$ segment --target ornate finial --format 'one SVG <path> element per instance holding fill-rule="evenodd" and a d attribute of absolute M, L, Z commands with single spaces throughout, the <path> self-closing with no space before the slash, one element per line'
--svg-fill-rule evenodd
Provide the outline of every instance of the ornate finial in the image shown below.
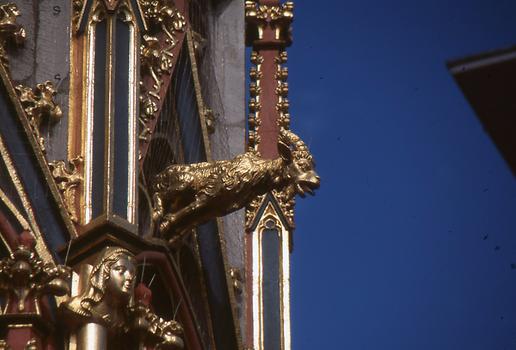
<path fill-rule="evenodd" d="M 20 236 L 18 242 L 18 247 L 9 257 L 5 258 L 0 261 L 0 291 L 4 292 L 7 297 L 5 309 L 7 314 L 30 313 L 39 314 L 41 297 L 45 295 L 61 296 L 66 295 L 69 291 L 69 286 L 70 270 L 65 266 L 48 263 L 44 263 L 34 252 L 35 240 L 28 231 L 24 231 Z"/>
<path fill-rule="evenodd" d="M 21 85 L 16 86 L 15 89 L 19 96 L 20 101 L 26 113 L 34 135 L 38 141 L 42 151 L 45 152 L 44 138 L 40 134 L 40 128 L 44 118 L 48 118 L 53 123 L 57 122 L 62 116 L 62 111 L 59 105 L 54 101 L 54 97 L 58 94 L 52 82 L 47 81 L 39 84 L 38 83 L 34 89 Z"/>
<path fill-rule="evenodd" d="M 49 165 L 51 172 L 61 194 L 68 213 L 71 219 L 74 223 L 78 223 L 78 218 L 76 208 L 76 196 L 80 185 L 82 184 L 83 180 L 82 174 L 79 172 L 78 167 L 83 162 L 83 158 L 79 156 L 68 161 L 68 165 L 63 160 L 50 162 Z"/>
<path fill-rule="evenodd" d="M 248 20 L 252 18 L 269 20 L 288 19 L 292 19 L 294 6 L 293 2 L 286 2 L 283 4 L 274 4 L 270 5 L 266 4 L 259 4 L 254 1 L 245 1 L 245 15 Z"/>
<path fill-rule="evenodd" d="M 261 45 L 282 47 L 290 45 L 292 41 L 291 34 L 290 25 L 293 20 L 293 14 L 294 6 L 293 2 L 288 1 L 282 4 L 276 2 L 258 3 L 254 1 L 245 1 L 246 32 L 246 39 L 247 45 L 257 47 Z M 266 28 L 270 29 L 267 32 Z"/>
<path fill-rule="evenodd" d="M 4 66 L 8 67 L 8 58 L 6 52 L 6 46 L 13 44 L 18 46 L 24 43 L 26 36 L 25 30 L 23 28 L 20 24 L 16 23 L 16 18 L 20 16 L 20 13 L 16 4 L 12 3 L 9 3 L 0 5 L 0 61 Z"/>

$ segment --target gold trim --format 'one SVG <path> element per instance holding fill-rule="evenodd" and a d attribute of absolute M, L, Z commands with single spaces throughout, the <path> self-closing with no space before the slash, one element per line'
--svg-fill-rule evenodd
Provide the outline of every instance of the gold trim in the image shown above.
<path fill-rule="evenodd" d="M 195 55 L 195 51 L 193 41 L 192 30 L 189 28 L 186 32 L 187 46 L 191 65 L 192 73 L 193 80 L 200 123 L 207 162 L 212 160 L 211 145 L 207 125 L 206 116 L 204 112 L 206 107 L 203 99 L 197 64 Z"/>
<path fill-rule="evenodd" d="M 264 281 L 263 269 L 262 237 L 266 229 L 275 228 L 281 243 L 279 254 L 280 266 L 280 284 L 279 289 L 281 305 L 280 304 L 281 322 L 281 350 L 291 350 L 291 341 L 290 336 L 291 332 L 290 311 L 290 254 L 289 250 L 290 244 L 289 240 L 290 234 L 288 229 L 283 223 L 281 219 L 281 213 L 278 213 L 270 200 L 268 202 L 258 224 L 252 234 L 252 255 L 253 259 L 252 263 L 253 267 L 252 274 L 252 289 L 253 339 L 254 350 L 264 350 L 263 297 L 263 279 Z M 271 221 L 273 225 L 269 225 Z"/>
<path fill-rule="evenodd" d="M 250 99 L 248 105 L 249 109 L 248 126 L 249 124 L 248 149 L 249 151 L 253 150 L 257 151 L 260 140 L 259 130 L 261 123 L 261 117 L 260 113 L 261 109 L 261 79 L 263 78 L 262 65 L 265 59 L 257 51 L 253 51 L 250 58 L 251 62 L 255 66 L 250 68 L 249 76 L 251 81 L 249 89 L 250 95 Z"/>
<path fill-rule="evenodd" d="M 36 246 L 35 248 L 39 256 L 46 262 L 55 262 L 50 251 L 46 245 L 42 234 L 35 218 L 29 199 L 28 199 L 22 184 L 19 178 L 3 140 L 3 138 L 0 134 L 0 154 L 3 159 L 10 176 L 25 209 L 27 214 L 30 225 L 30 228 L 36 238 Z"/>
<path fill-rule="evenodd" d="M 115 57 L 114 48 L 116 37 L 115 39 L 116 16 L 111 15 L 106 19 L 107 27 L 107 41 L 105 74 L 107 78 L 107 87 L 105 93 L 105 101 L 108 103 L 105 106 L 105 113 L 106 117 L 105 124 L 105 137 L 104 160 L 104 188 L 103 190 L 104 212 L 109 216 L 113 215 L 113 201 L 114 193 L 112 189 L 114 180 L 114 156 L 115 138 L 114 140 L 115 107 L 114 96 L 113 94 L 115 81 L 113 65 Z"/>
<path fill-rule="evenodd" d="M 137 225 L 138 217 L 138 174 L 139 170 L 138 155 L 138 120 L 137 116 L 139 112 L 138 104 L 139 88 L 139 66 L 138 62 L 139 46 L 139 31 L 135 18 L 135 9 L 132 8 L 129 2 L 126 2 L 131 14 L 130 35 L 130 42 L 129 49 L 130 53 L 129 72 L 129 117 L 128 140 L 129 138 L 128 158 L 129 162 L 128 169 L 130 169 L 128 181 L 128 194 L 127 217 L 130 223 Z"/>
<path fill-rule="evenodd" d="M 103 189 L 103 200 L 104 212 L 109 216 L 113 216 L 113 204 L 114 164 L 114 150 L 116 146 L 114 137 L 115 113 L 115 101 L 116 97 L 113 93 L 116 78 L 114 70 L 115 58 L 114 46 L 116 42 L 116 21 L 119 19 L 128 24 L 130 34 L 129 51 L 129 69 L 127 73 L 129 77 L 128 96 L 128 107 L 129 111 L 128 122 L 128 171 L 120 176 L 126 176 L 128 181 L 127 206 L 124 214 L 118 214 L 122 218 L 135 226 L 137 222 L 137 150 L 138 146 L 137 139 L 138 126 L 137 121 L 138 102 L 137 104 L 138 87 L 136 83 L 139 78 L 138 61 L 138 41 L 139 31 L 137 27 L 134 11 L 129 2 L 125 1 L 119 3 L 115 13 L 107 13 L 103 1 L 98 0 L 93 4 L 94 8 L 90 16 L 86 35 L 86 86 L 85 90 L 86 112 L 83 133 L 83 150 L 85 161 L 84 171 L 85 175 L 84 208 L 84 226 L 92 221 L 92 198 L 93 186 L 92 182 L 93 170 L 93 145 L 94 109 L 95 83 L 94 78 L 96 69 L 104 69 L 106 80 L 105 103 L 105 118 L 103 127 L 105 131 L 104 155 L 105 159 Z M 105 20 L 107 28 L 107 39 L 105 52 L 100 48 L 95 48 L 96 24 Z M 95 67 L 95 55 L 106 55 L 106 67 Z"/>
<path fill-rule="evenodd" d="M 25 230 L 29 230 L 30 226 L 26 219 L 18 210 L 5 193 L 0 189 L 0 199 L 14 215 L 18 221 L 21 227 Z"/>
<path fill-rule="evenodd" d="M 93 108 L 94 89 L 95 53 L 96 55 L 95 44 L 96 21 L 89 21 L 86 37 L 87 52 L 86 59 L 86 87 L 84 90 L 86 105 L 86 112 L 83 133 L 83 152 L 85 161 L 84 166 L 84 215 L 82 224 L 84 225 L 88 223 L 92 220 L 92 173 L 93 169 L 92 165 L 93 147 L 93 136 L 91 131 L 93 127 L 93 119 L 94 107 Z M 91 12 L 93 14 L 97 9 Z"/>
<path fill-rule="evenodd" d="M 8 328 L 13 329 L 26 328 L 30 328 L 34 327 L 34 325 L 29 323 L 27 324 L 11 324 L 7 325 Z"/>
<path fill-rule="evenodd" d="M 86 87 L 83 90 L 83 101 L 86 101 L 83 129 L 82 144 L 84 160 L 84 208 L 83 225 L 88 224 L 92 219 L 92 204 L 93 144 L 93 137 L 94 115 L 95 73 L 95 58 L 97 51 L 95 46 L 96 30 L 96 25 L 102 21 L 107 20 L 105 9 L 101 1 L 95 1 L 92 5 L 92 9 L 90 12 L 85 36 L 86 40 L 85 44 L 87 49 L 84 52 L 85 76 L 86 74 L 85 83 Z M 83 102 L 80 107 L 84 110 Z M 107 59 L 108 52 L 105 53 Z"/>
<path fill-rule="evenodd" d="M 25 230 L 29 230 L 30 226 L 26 219 L 23 217 L 16 207 L 11 201 L 5 193 L 0 189 L 0 200 L 2 201 L 15 217 L 18 221 L 21 227 Z M 0 238 L 2 241 L 7 250 L 8 250 L 9 254 L 13 252 L 10 246 L 3 235 L 2 235 L 0 231 Z"/>

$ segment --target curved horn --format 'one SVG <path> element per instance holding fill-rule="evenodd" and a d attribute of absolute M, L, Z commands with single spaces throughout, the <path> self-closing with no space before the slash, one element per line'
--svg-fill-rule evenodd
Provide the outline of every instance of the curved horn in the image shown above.
<path fill-rule="evenodd" d="M 286 140 L 290 144 L 294 145 L 295 149 L 299 151 L 304 151 L 309 152 L 308 148 L 306 145 L 297 135 L 290 131 L 285 129 L 281 129 L 280 132 L 280 136 Z"/>

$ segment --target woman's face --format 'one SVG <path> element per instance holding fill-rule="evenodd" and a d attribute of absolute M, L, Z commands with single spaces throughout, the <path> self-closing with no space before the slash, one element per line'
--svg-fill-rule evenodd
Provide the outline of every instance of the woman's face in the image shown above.
<path fill-rule="evenodd" d="M 132 295 L 134 286 L 135 276 L 136 269 L 134 264 L 130 258 L 126 255 L 122 255 L 118 261 L 117 261 L 111 266 L 109 278 L 107 282 L 107 289 L 112 295 L 127 299 Z"/>

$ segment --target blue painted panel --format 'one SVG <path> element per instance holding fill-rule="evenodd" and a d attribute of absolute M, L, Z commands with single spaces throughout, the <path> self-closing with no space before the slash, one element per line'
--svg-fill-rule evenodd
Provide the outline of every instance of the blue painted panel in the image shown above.
<path fill-rule="evenodd" d="M 264 348 L 268 350 L 281 350 L 281 322 L 280 311 L 281 307 L 280 296 L 280 240 L 277 229 L 265 229 L 261 237 L 262 243 L 262 258 L 263 280 L 262 284 L 264 340 Z"/>
<path fill-rule="evenodd" d="M 115 71 L 115 103 L 114 134 L 115 138 L 114 157 L 113 208 L 113 212 L 122 217 L 127 218 L 128 190 L 129 140 L 129 59 L 130 29 L 127 24 L 118 19 L 116 23 Z"/>
<path fill-rule="evenodd" d="M 191 64 L 189 58 L 185 40 L 175 71 L 173 82 L 174 93 L 176 98 L 176 107 L 180 125 L 182 141 L 186 163 L 193 163 L 206 161 L 206 156 L 204 150 L 204 145 L 197 104 L 196 97 L 191 68 Z"/>
<path fill-rule="evenodd" d="M 198 245 L 206 284 L 215 341 L 217 349 L 238 349 L 234 326 L 221 245 L 215 219 L 198 227 Z M 178 60 L 173 79 L 173 90 L 175 98 L 175 105 L 178 116 L 185 159 L 185 163 L 194 163 L 206 161 L 204 146 L 193 80 L 190 60 L 185 42 Z"/>
<path fill-rule="evenodd" d="M 60 215 L 58 206 L 51 194 L 51 191 L 39 166 L 33 150 L 27 140 L 25 132 L 20 122 L 4 85 L 0 83 L 0 113 L 2 120 L 0 124 L 0 132 L 6 144 L 6 146 L 13 158 L 13 162 L 25 190 L 34 212 L 35 217 L 43 233 L 46 242 L 53 254 L 58 259 L 56 252 L 58 248 L 65 244 L 69 240 L 69 236 L 63 219 Z"/>
<path fill-rule="evenodd" d="M 104 190 L 105 180 L 104 175 L 106 135 L 105 131 L 106 97 L 106 50 L 101 48 L 107 48 L 107 26 L 106 21 L 96 24 L 96 30 L 95 45 L 96 49 L 94 78 L 95 76 L 94 95 L 93 148 L 92 173 L 92 219 L 104 213 Z"/>

